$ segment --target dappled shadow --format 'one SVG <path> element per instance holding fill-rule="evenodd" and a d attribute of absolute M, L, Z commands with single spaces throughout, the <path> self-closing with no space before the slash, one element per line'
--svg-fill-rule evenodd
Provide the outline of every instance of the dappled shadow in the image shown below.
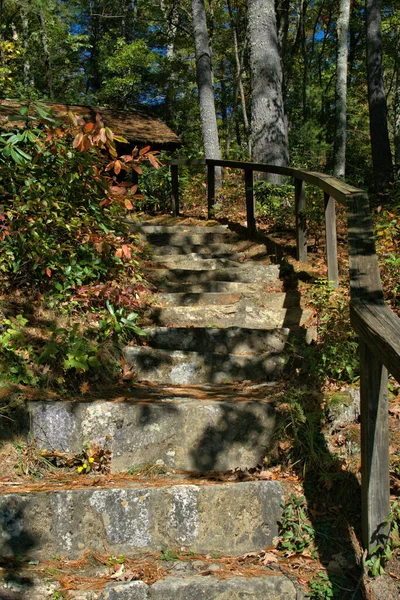
<path fill-rule="evenodd" d="M 31 595 L 30 591 L 34 586 L 34 582 L 31 576 L 24 572 L 24 565 L 28 555 L 37 544 L 36 540 L 32 534 L 26 527 L 24 515 L 24 511 L 26 507 L 27 501 L 15 495 L 7 497 L 2 497 L 0 504 L 0 567 L 2 571 L 0 594 L 0 600 L 28 600 Z"/>

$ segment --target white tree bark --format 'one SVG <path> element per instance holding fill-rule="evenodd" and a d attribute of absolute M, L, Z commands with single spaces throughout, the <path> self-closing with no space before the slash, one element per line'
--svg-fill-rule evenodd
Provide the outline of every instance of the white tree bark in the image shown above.
<path fill-rule="evenodd" d="M 288 144 L 282 92 L 282 70 L 279 52 L 274 0 L 247 0 L 248 22 L 248 34 L 250 57 L 251 83 L 251 121 L 253 156 L 255 161 L 275 165 L 288 166 Z M 275 183 L 281 183 L 281 177 L 276 175 L 269 175 L 268 180 Z"/>
<path fill-rule="evenodd" d="M 340 10 L 337 25 L 338 47 L 336 75 L 336 123 L 334 153 L 334 175 L 337 177 L 345 177 L 346 153 L 346 132 L 347 100 L 347 72 L 348 50 L 348 38 L 350 14 L 350 0 L 340 0 Z"/>
<path fill-rule="evenodd" d="M 213 85 L 212 80 L 211 54 L 209 44 L 204 0 L 191 0 L 193 21 L 193 28 L 195 47 L 197 80 L 198 86 L 202 132 L 205 156 L 208 159 L 220 159 L 221 157 L 219 142 Z"/>

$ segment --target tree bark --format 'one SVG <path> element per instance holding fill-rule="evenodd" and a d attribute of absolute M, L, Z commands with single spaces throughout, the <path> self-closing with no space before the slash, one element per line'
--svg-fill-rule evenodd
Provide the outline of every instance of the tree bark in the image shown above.
<path fill-rule="evenodd" d="M 346 153 L 346 117 L 347 95 L 347 71 L 348 49 L 348 38 L 350 15 L 350 0 L 340 0 L 340 12 L 337 24 L 338 46 L 338 50 L 336 76 L 336 123 L 334 153 L 334 175 L 337 177 L 345 177 Z"/>
<path fill-rule="evenodd" d="M 250 57 L 252 114 L 251 119 L 253 155 L 255 161 L 280 166 L 288 166 L 288 145 L 282 91 L 282 71 L 279 53 L 274 2 L 273 0 L 247 0 L 248 20 L 248 34 Z M 270 174 L 267 180 L 278 184 L 282 181 L 280 176 Z"/>
<path fill-rule="evenodd" d="M 397 180 L 400 176 L 400 74 L 397 70 L 396 77 L 396 81 L 394 99 L 394 138 L 395 160 L 395 173 Z"/>
<path fill-rule="evenodd" d="M 45 62 L 46 76 L 49 95 L 51 100 L 54 100 L 53 79 L 52 67 L 51 60 L 51 56 L 49 48 L 46 27 L 45 18 L 41 9 L 38 15 L 41 27 L 41 31 L 42 45 L 44 54 Z"/>
<path fill-rule="evenodd" d="M 24 59 L 23 70 L 23 78 L 25 89 L 28 89 L 34 86 L 31 70 L 29 55 L 29 44 L 28 40 L 29 36 L 29 28 L 28 17 L 25 11 L 21 8 L 21 18 L 23 34 Z"/>
<path fill-rule="evenodd" d="M 235 121 L 238 96 L 240 94 L 243 116 L 244 125 L 247 138 L 248 152 L 250 158 L 252 151 L 250 126 L 247 111 L 247 104 L 242 79 L 245 47 L 243 48 L 241 53 L 239 52 L 238 31 L 234 18 L 230 0 L 227 0 L 227 4 L 230 18 L 230 26 L 232 30 L 237 79 L 235 87 L 231 117 L 228 123 L 226 143 L 226 157 L 229 158 L 230 148 L 231 124 Z"/>
<path fill-rule="evenodd" d="M 367 0 L 365 9 L 366 17 L 367 63 L 368 93 L 373 170 L 375 187 L 377 191 L 383 191 L 393 179 L 393 169 L 387 123 L 387 108 L 384 87 L 382 61 L 381 20 L 380 4 L 379 0 Z"/>
<path fill-rule="evenodd" d="M 211 54 L 209 44 L 204 0 L 191 0 L 193 21 L 193 29 L 195 46 L 196 64 L 196 70 L 197 78 L 204 149 L 206 159 L 221 159 L 216 113 L 215 106 L 214 91 L 212 81 L 212 75 Z"/>

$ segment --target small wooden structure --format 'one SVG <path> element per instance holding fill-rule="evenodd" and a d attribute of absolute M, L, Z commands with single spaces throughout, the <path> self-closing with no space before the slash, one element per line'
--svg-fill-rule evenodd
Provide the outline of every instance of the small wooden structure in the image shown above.
<path fill-rule="evenodd" d="M 400 320 L 384 301 L 377 257 L 375 251 L 374 233 L 370 212 L 368 195 L 362 190 L 346 184 L 331 176 L 320 173 L 294 168 L 236 161 L 200 159 L 196 160 L 169 160 L 172 178 L 172 213 L 179 215 L 178 165 L 207 165 L 207 189 L 209 218 L 213 213 L 215 198 L 215 166 L 241 169 L 244 173 L 246 193 L 247 225 L 250 236 L 256 233 L 256 221 L 253 182 L 253 171 L 278 174 L 293 177 L 295 185 L 295 204 L 297 255 L 298 260 L 305 262 L 307 258 L 307 238 L 305 212 L 306 203 L 304 191 L 305 183 L 309 183 L 320 188 L 324 194 L 328 278 L 334 287 L 339 286 L 338 273 L 335 201 L 339 202 L 347 208 L 350 288 L 350 306 L 351 322 L 359 337 L 361 414 L 362 508 L 362 533 L 364 547 L 369 550 L 376 544 L 385 540 L 388 532 L 386 522 L 390 509 L 388 402 L 388 370 L 400 383 Z"/>
<path fill-rule="evenodd" d="M 136 110 L 118 110 L 106 108 L 52 103 L 47 103 L 46 106 L 53 110 L 56 116 L 70 111 L 88 121 L 95 121 L 97 113 L 101 115 L 104 122 L 115 134 L 120 135 L 128 139 L 130 145 L 143 146 L 149 144 L 153 150 L 175 150 L 182 145 L 182 141 L 167 125 L 157 118 L 140 109 Z M 17 116 L 22 103 L 5 100 L 0 100 L 0 126 L 5 127 L 15 126 L 24 127 L 24 121 L 21 116 L 21 121 L 7 121 L 8 118 Z"/>

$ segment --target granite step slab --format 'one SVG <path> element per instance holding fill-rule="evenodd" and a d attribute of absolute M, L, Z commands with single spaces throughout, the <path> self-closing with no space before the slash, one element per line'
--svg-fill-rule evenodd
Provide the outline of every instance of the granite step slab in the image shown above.
<path fill-rule="evenodd" d="M 153 383 L 172 384 L 196 384 L 270 380 L 279 376 L 283 371 L 285 364 L 285 357 L 281 354 L 270 353 L 249 355 L 219 354 L 208 352 L 204 353 L 183 351 L 175 351 L 161 350 L 148 347 L 125 347 L 124 352 L 125 364 L 134 371 L 138 381 L 148 381 Z"/>
<path fill-rule="evenodd" d="M 130 231 L 133 233 L 156 234 L 154 233 L 162 234 L 185 233 L 198 233 L 202 234 L 204 233 L 208 234 L 219 233 L 230 233 L 227 225 L 204 226 L 188 225 L 164 225 L 143 222 L 139 223 L 130 223 Z"/>
<path fill-rule="evenodd" d="M 224 354 L 251 355 L 262 353 L 280 353 L 284 350 L 286 342 L 293 333 L 289 328 L 255 329 L 236 327 L 223 328 L 203 327 L 160 327 L 145 327 L 146 337 L 146 343 L 154 348 L 162 349 L 201 352 L 199 353 L 209 352 L 223 355 Z"/>
<path fill-rule="evenodd" d="M 203 229 L 197 232 L 183 230 L 180 227 L 179 230 L 166 232 L 142 233 L 141 238 L 153 246 L 168 246 L 166 245 L 187 247 L 194 246 L 210 246 L 214 244 L 228 244 L 232 245 L 244 239 L 244 238 L 234 233 L 227 231 L 206 231 Z"/>
<path fill-rule="evenodd" d="M 237 327 L 253 329 L 268 329 L 289 327 L 302 327 L 308 322 L 312 315 L 311 310 L 304 310 L 299 307 L 279 309 L 279 308 L 259 306 L 250 303 L 246 300 L 240 300 L 235 304 L 230 305 L 159 307 L 151 309 L 148 316 L 157 326 L 180 327 Z"/>
<path fill-rule="evenodd" d="M 173 269 L 177 268 L 181 269 L 200 270 L 208 270 L 213 271 L 219 269 L 228 269 L 243 268 L 244 264 L 237 261 L 226 258 L 213 258 L 207 257 L 205 258 L 201 255 L 194 253 L 193 254 L 162 256 L 152 256 L 151 261 L 151 265 L 157 265 L 157 268 L 164 268 Z"/>
<path fill-rule="evenodd" d="M 159 288 L 163 290 L 159 293 L 178 293 L 185 294 L 194 293 L 198 294 L 211 293 L 234 293 L 239 292 L 246 295 L 251 294 L 255 295 L 259 294 L 266 293 L 272 288 L 276 291 L 281 291 L 283 288 L 283 282 L 279 280 L 273 280 L 265 282 L 249 282 L 227 281 L 208 281 L 188 283 L 182 280 L 169 281 L 169 280 L 160 278 Z M 167 274 L 167 270 L 163 271 Z"/>
<path fill-rule="evenodd" d="M 155 246 L 153 249 L 156 256 L 170 256 L 194 254 L 202 255 L 203 256 L 226 257 L 226 258 L 239 256 L 244 250 L 238 250 L 237 244 L 229 244 L 217 244 L 201 245 L 177 245 Z"/>
<path fill-rule="evenodd" d="M 260 288 L 255 294 L 254 290 L 248 291 L 244 288 L 243 290 L 229 293 L 225 292 L 198 293 L 192 292 L 168 293 L 158 293 L 153 295 L 152 298 L 155 306 L 168 307 L 193 306 L 204 306 L 236 304 L 247 298 L 247 302 L 276 309 L 289 308 L 297 308 L 300 304 L 300 295 L 296 293 L 276 292 L 266 292 Z"/>
<path fill-rule="evenodd" d="M 270 284 L 277 281 L 279 277 L 279 267 L 276 265 L 264 265 L 256 263 L 247 263 L 231 268 L 222 268 L 211 270 L 206 269 L 193 271 L 193 268 L 180 268 L 168 269 L 164 268 L 154 269 L 146 269 L 145 273 L 148 279 L 152 282 L 159 285 L 172 282 L 173 283 L 202 283 L 214 281 L 220 281 L 250 283 L 260 282 Z"/>
<path fill-rule="evenodd" d="M 70 454 L 79 454 L 88 440 L 111 451 L 111 472 L 123 472 L 139 465 L 154 464 L 161 460 L 167 469 L 207 472 L 214 470 L 223 471 L 252 468 L 261 463 L 265 455 L 265 449 L 271 445 L 276 419 L 274 390 L 266 386 L 263 395 L 259 389 L 253 398 L 242 399 L 239 392 L 215 390 L 215 400 L 207 390 L 194 396 L 183 392 L 177 397 L 172 390 L 167 390 L 155 400 L 145 395 L 135 401 L 117 399 L 117 402 L 102 400 L 93 401 L 27 402 L 27 408 L 31 424 L 30 438 L 40 449 L 57 450 Z"/>
<path fill-rule="evenodd" d="M 203 554 L 214 552 L 236 556 L 253 551 L 259 551 L 271 544 L 278 531 L 278 522 L 282 514 L 283 491 L 278 481 L 257 481 L 234 483 L 172 484 L 158 482 L 154 484 L 134 483 L 116 487 L 93 486 L 77 488 L 64 485 L 62 489 L 46 491 L 30 490 L 0 494 L 1 531 L 0 540 L 0 556 L 17 556 L 21 559 L 41 559 L 61 555 L 71 559 L 79 557 L 86 549 L 106 551 L 111 555 L 157 552 L 165 548 L 184 548 L 191 552 Z"/>
<path fill-rule="evenodd" d="M 75 581 L 69 581 L 68 598 L 72 600 L 228 600 L 242 600 L 246 599 L 257 600 L 303 600 L 305 592 L 287 576 L 266 571 L 256 576 L 246 577 L 234 576 L 218 578 L 218 564 L 200 564 L 197 569 L 191 568 L 187 562 L 181 561 L 176 566 L 177 575 L 175 572 L 175 564 L 171 561 L 168 566 L 169 575 L 166 577 L 161 575 L 159 580 L 151 584 L 138 580 L 127 582 L 107 582 L 102 589 L 99 585 L 99 577 L 94 571 L 91 578 L 86 571 L 86 581 L 81 584 L 78 571 Z M 26 569 L 8 572 L 3 580 L 0 580 L 0 600 L 53 600 L 61 594 L 60 584 L 51 573 L 48 566 L 46 576 L 36 570 Z M 92 589 L 88 589 L 90 581 L 94 584 Z M 57 562 L 54 568 L 57 570 Z"/>

